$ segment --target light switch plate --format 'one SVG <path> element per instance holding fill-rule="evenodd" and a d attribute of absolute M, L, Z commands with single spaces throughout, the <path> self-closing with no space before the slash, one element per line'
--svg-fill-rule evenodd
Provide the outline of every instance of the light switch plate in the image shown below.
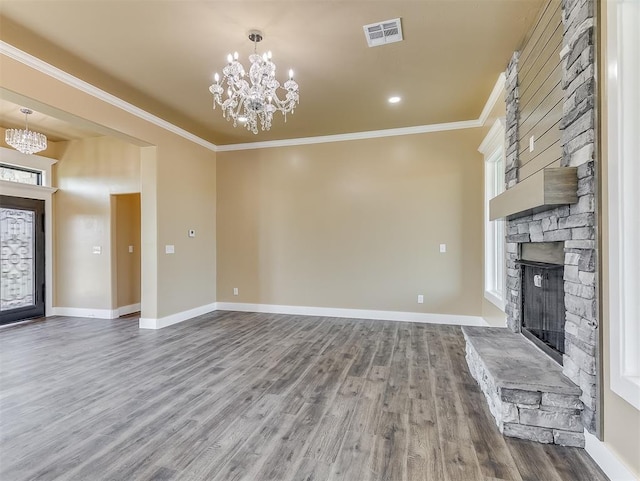
<path fill-rule="evenodd" d="M 165 253 L 168 254 L 173 254 L 175 253 L 175 249 L 174 245 L 165 245 Z"/>
<path fill-rule="evenodd" d="M 129 245 L 128 247 L 128 251 L 129 253 L 133 253 L 134 251 L 134 247 L 133 245 Z"/>
<path fill-rule="evenodd" d="M 191 238 L 194 238 L 196 235 L 196 233 L 194 229 L 190 229 L 188 232 L 188 236 Z"/>
<path fill-rule="evenodd" d="M 535 138 L 532 134 L 529 139 L 529 152 L 533 152 L 535 147 Z"/>
<path fill-rule="evenodd" d="M 93 254 L 101 254 L 101 246 L 93 246 L 92 251 Z"/>
<path fill-rule="evenodd" d="M 440 244 L 439 249 L 440 253 L 446 253 L 446 244 Z"/>
<path fill-rule="evenodd" d="M 424 302 L 424 296 L 422 295 L 418 295 L 417 297 L 417 301 L 419 304 L 423 304 Z"/>

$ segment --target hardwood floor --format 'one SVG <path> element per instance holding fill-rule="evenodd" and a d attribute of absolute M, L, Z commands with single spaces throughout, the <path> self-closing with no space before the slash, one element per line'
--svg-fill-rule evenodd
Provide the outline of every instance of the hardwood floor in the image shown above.
<path fill-rule="evenodd" d="M 452 326 L 244 313 L 219 312 L 157 331 L 139 330 L 135 317 L 110 321 L 61 317 L 0 330 L 0 480 L 167 480 L 388 481 L 440 480 L 485 481 L 508 480 L 516 481 L 607 480 L 584 450 L 543 445 L 506 438 L 500 435 L 487 409 L 483 395 L 467 371 L 461 329 Z"/>

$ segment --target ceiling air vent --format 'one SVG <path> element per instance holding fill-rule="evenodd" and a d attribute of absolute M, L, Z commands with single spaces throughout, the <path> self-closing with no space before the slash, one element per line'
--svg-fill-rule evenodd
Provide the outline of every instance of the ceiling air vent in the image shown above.
<path fill-rule="evenodd" d="M 397 18 L 395 19 L 389 20 L 363 26 L 364 31 L 367 41 L 369 47 L 378 46 L 403 40 L 401 24 L 401 18 Z"/>

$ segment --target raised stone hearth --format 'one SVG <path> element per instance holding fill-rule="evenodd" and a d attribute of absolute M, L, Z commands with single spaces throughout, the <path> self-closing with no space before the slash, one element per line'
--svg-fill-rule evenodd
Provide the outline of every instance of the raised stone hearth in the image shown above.
<path fill-rule="evenodd" d="M 462 327 L 466 342 L 466 358 L 472 375 L 480 385 L 500 431 L 505 435 L 545 443 L 579 447 L 584 447 L 583 425 L 581 419 L 583 404 L 580 400 L 581 389 L 562 373 L 562 368 L 522 336 L 514 333 L 505 328 Z"/>

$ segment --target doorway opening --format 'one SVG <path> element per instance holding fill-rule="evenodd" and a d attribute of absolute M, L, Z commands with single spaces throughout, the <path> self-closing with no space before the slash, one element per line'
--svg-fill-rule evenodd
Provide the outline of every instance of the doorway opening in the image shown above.
<path fill-rule="evenodd" d="M 132 193 L 128 194 L 115 194 L 111 196 L 112 214 L 112 302 L 117 310 L 118 317 L 129 316 L 140 311 L 141 305 L 141 212 L 140 193 Z M 136 315 L 131 318 L 137 319 Z"/>

